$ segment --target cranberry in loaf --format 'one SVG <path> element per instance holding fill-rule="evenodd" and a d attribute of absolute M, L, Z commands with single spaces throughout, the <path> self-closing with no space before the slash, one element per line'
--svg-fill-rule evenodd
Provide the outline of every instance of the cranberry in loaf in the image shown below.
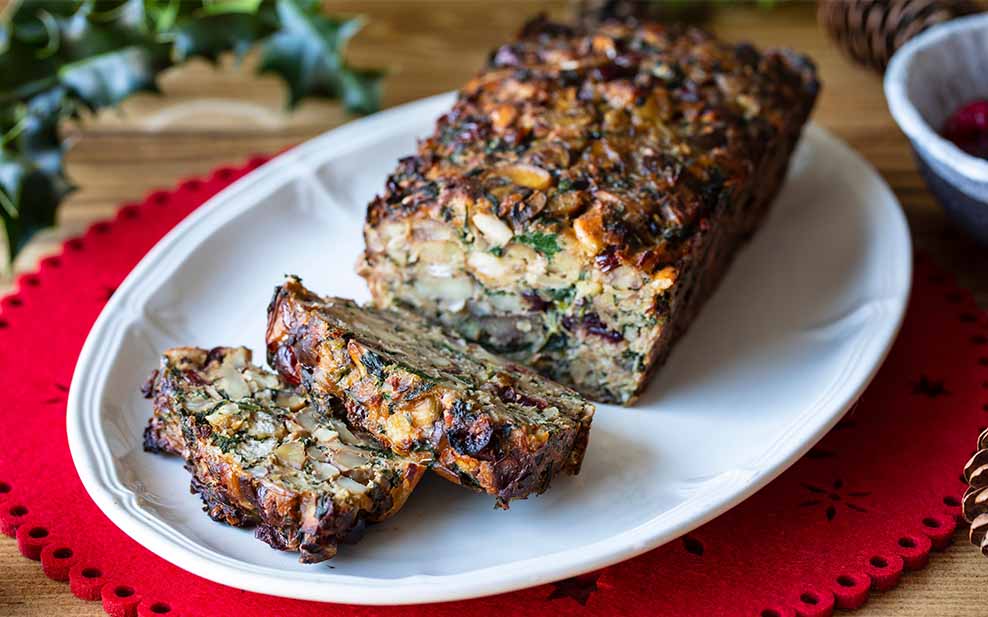
<path fill-rule="evenodd" d="M 252 365 L 250 351 L 244 348 L 217 348 L 209 350 L 188 347 L 166 350 L 159 367 L 145 386 L 145 395 L 153 400 L 154 414 L 145 431 L 146 451 L 181 454 L 193 476 L 192 490 L 201 496 L 205 510 L 215 520 L 238 526 L 256 526 L 256 536 L 279 550 L 299 551 L 302 563 L 318 562 L 335 556 L 339 542 L 356 540 L 367 523 L 383 520 L 398 512 L 426 469 L 381 447 L 372 438 L 351 432 L 341 420 L 323 415 L 275 374 Z"/>
<path fill-rule="evenodd" d="M 318 297 L 294 278 L 277 288 L 269 310 L 267 338 L 269 363 L 289 381 L 300 384 L 315 403 L 342 399 L 350 425 L 369 432 L 400 455 L 428 464 L 446 479 L 495 496 L 499 506 L 506 507 L 509 500 L 543 492 L 557 473 L 578 473 L 587 444 L 594 408 L 578 393 L 547 379 L 528 368 L 497 358 L 481 347 L 450 336 L 418 315 L 399 309 L 364 308 L 347 299 Z"/>
<path fill-rule="evenodd" d="M 602 402 L 632 403 L 714 289 L 741 244 L 757 228 L 782 183 L 790 156 L 819 91 L 814 67 L 807 58 L 785 50 L 761 52 L 746 44 L 727 44 L 697 29 L 680 30 L 655 24 L 606 23 L 589 32 L 538 20 L 527 25 L 516 42 L 497 48 L 486 67 L 461 90 L 453 109 L 439 119 L 433 135 L 419 143 L 416 155 L 401 160 L 382 193 L 369 205 L 364 230 L 366 249 L 358 268 L 379 307 L 404 306 Z"/>

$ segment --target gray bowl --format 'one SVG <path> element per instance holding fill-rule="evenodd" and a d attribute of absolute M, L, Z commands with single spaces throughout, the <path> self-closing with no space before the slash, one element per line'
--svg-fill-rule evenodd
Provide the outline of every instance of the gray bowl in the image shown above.
<path fill-rule="evenodd" d="M 953 221 L 983 245 L 988 247 L 988 161 L 966 153 L 938 134 L 938 129 L 957 108 L 971 101 L 988 98 L 988 13 L 950 21 L 932 28 L 908 42 L 893 56 L 884 79 L 884 89 L 891 114 L 910 141 L 921 173 L 930 189 Z"/>

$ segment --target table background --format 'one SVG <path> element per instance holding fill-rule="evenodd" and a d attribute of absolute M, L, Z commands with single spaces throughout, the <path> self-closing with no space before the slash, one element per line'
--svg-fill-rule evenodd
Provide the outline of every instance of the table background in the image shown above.
<path fill-rule="evenodd" d="M 205 173 L 221 163 L 243 161 L 250 153 L 270 153 L 305 140 L 347 120 L 335 103 L 307 102 L 290 115 L 283 111 L 283 88 L 277 79 L 253 75 L 254 57 L 239 66 L 225 61 L 219 69 L 199 60 L 165 74 L 161 85 L 166 96 L 140 95 L 125 103 L 119 111 L 109 111 L 68 130 L 76 144 L 68 157 L 68 170 L 79 187 L 60 212 L 58 228 L 41 235 L 26 248 L 15 265 L 15 272 L 32 270 L 39 258 L 58 250 L 61 241 L 84 230 L 92 221 L 109 216 L 120 203 L 139 199 L 152 189 L 171 186 L 181 177 Z M 815 22 L 814 4 L 796 2 L 768 11 L 751 8 L 726 8 L 716 11 L 711 28 L 728 40 L 749 40 L 762 47 L 789 46 L 809 54 L 817 61 L 824 86 L 814 119 L 860 151 L 892 186 L 907 215 L 916 247 L 928 252 L 973 291 L 981 307 L 988 307 L 988 254 L 951 228 L 917 174 L 907 143 L 888 113 L 878 76 L 849 62 L 827 39 Z M 526 17 L 542 10 L 561 17 L 568 10 L 563 2 L 506 1 L 485 3 L 478 0 L 436 2 L 368 0 L 332 2 L 332 11 L 366 14 L 369 24 L 353 43 L 351 56 L 356 63 L 390 69 L 384 88 L 384 106 L 391 106 L 458 87 L 483 63 L 489 50 L 512 36 Z M 988 613 L 988 561 L 967 543 L 963 528 L 945 554 L 935 554 L 928 569 L 906 575 L 898 589 L 877 595 L 857 614 L 863 617 L 892 616 L 982 616 Z M 78 601 L 64 584 L 52 582 L 41 573 L 39 564 L 20 557 L 13 539 L 0 538 L 0 616 L 100 616 L 100 605 Z M 0 278 L 0 292 L 10 289 L 10 276 Z"/>

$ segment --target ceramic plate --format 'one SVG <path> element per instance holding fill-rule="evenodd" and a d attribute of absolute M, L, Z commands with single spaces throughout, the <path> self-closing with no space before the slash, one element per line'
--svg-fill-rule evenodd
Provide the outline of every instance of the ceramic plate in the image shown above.
<path fill-rule="evenodd" d="M 137 391 L 165 348 L 175 345 L 249 345 L 262 360 L 265 306 L 284 273 L 297 273 L 318 292 L 368 300 L 368 291 L 352 267 L 362 247 L 361 228 L 365 207 L 399 157 L 413 152 L 416 137 L 430 133 L 434 119 L 452 103 L 445 94 L 359 120 L 301 145 L 241 179 L 183 221 L 147 255 L 109 301 L 86 342 L 73 379 L 68 408 L 68 432 L 73 458 L 86 488 L 105 514 L 136 541 L 180 567 L 223 584 L 263 593 L 334 602 L 388 604 L 451 600 L 504 592 L 582 573 L 637 555 L 694 528 L 743 500 L 799 458 L 838 420 L 872 378 L 890 346 L 903 316 L 911 279 L 911 248 L 906 222 L 890 189 L 863 159 L 819 127 L 808 127 L 771 217 L 739 257 L 722 284 L 634 409 L 599 405 L 582 474 L 556 480 L 548 493 L 497 512 L 490 497 L 474 494 L 428 475 L 399 515 L 371 529 L 360 544 L 345 547 L 330 563 L 301 566 L 294 555 L 271 550 L 248 532 L 212 522 L 203 513 L 179 459 L 142 453 L 142 430 L 152 409 Z"/>

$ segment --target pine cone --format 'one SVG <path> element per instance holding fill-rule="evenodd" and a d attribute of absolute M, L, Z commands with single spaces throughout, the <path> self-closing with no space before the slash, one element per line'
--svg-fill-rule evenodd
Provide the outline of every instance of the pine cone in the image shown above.
<path fill-rule="evenodd" d="M 818 21 L 836 41 L 853 59 L 882 73 L 895 51 L 911 38 L 932 26 L 979 10 L 973 0 L 818 0 Z"/>
<path fill-rule="evenodd" d="M 978 440 L 978 450 L 965 465 L 964 472 L 964 479 L 969 485 L 962 499 L 962 509 L 965 519 L 971 523 L 969 534 L 970 541 L 974 544 L 980 546 L 982 553 L 988 557 L 988 428 L 980 436 Z"/>

